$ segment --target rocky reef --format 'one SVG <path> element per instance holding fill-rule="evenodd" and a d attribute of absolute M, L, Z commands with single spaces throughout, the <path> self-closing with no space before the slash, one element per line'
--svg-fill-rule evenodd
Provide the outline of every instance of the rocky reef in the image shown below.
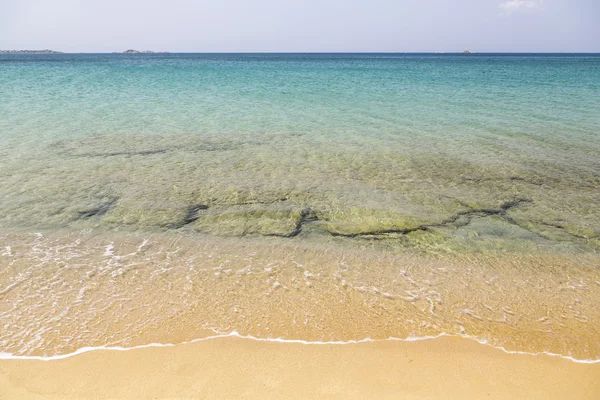
<path fill-rule="evenodd" d="M 230 237 L 253 236 L 342 241 L 388 247 L 414 248 L 429 251 L 459 251 L 463 248 L 488 247 L 525 250 L 565 248 L 570 251 L 597 251 L 600 245 L 597 174 L 572 167 L 557 167 L 546 161 L 525 159 L 511 165 L 466 159 L 422 152 L 417 154 L 397 148 L 367 150 L 349 145 L 332 148 L 323 142 L 317 147 L 299 138 L 229 138 L 225 136 L 199 137 L 166 134 L 153 136 L 151 142 L 140 135 L 105 135 L 55 142 L 48 149 L 56 159 L 52 170 L 30 178 L 26 188 L 30 194 L 27 198 L 14 193 L 12 202 L 0 214 L 0 221 L 21 226 L 37 225 L 89 228 L 177 231 Z M 53 176 L 67 177 L 71 185 L 59 184 L 60 192 L 50 185 Z M 31 209 L 31 200 L 39 206 Z"/>

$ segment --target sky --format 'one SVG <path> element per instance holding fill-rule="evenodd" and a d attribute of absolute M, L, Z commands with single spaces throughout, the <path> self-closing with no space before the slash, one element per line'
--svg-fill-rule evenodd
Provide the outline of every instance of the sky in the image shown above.
<path fill-rule="evenodd" d="M 0 49 L 50 49 L 68 52 L 111 52 L 129 49 L 180 52 L 414 52 L 461 51 L 466 50 L 484 52 L 600 52 L 600 0 L 67 0 L 0 0 Z"/>

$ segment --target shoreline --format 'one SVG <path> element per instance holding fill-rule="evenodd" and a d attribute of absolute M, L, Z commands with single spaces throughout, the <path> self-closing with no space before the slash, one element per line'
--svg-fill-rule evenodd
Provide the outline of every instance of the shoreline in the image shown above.
<path fill-rule="evenodd" d="M 0 398 L 22 399 L 149 398 L 203 398 L 210 399 L 233 398 L 358 398 L 404 398 L 411 399 L 434 398 L 496 398 L 561 399 L 565 398 L 592 399 L 600 392 L 600 365 L 580 364 L 556 357 L 509 354 L 473 341 L 454 337 L 444 337 L 437 340 L 364 342 L 344 345 L 325 344 L 318 346 L 246 339 L 238 337 L 224 337 L 179 345 L 139 348 L 126 351 L 92 351 L 60 360 L 0 360 Z"/>
<path fill-rule="evenodd" d="M 583 363 L 600 363 L 596 337 L 598 313 L 591 300 L 599 295 L 598 272 L 592 266 L 596 258 L 549 255 L 490 254 L 439 258 L 406 254 L 398 255 L 382 253 L 372 250 L 301 246 L 278 240 L 190 238 L 183 236 L 101 236 L 75 233 L 48 236 L 9 234 L 3 237 L 8 245 L 3 251 L 7 277 L 5 312 L 12 307 L 20 322 L 10 322 L 14 330 L 0 333 L 3 344 L 0 358 L 51 356 L 55 359 L 109 346 L 120 348 L 145 347 L 149 344 L 177 344 L 201 341 L 214 336 L 240 336 L 267 341 L 323 343 L 364 341 L 411 340 L 444 336 L 466 337 L 510 352 L 555 355 Z M 537 289 L 542 286 L 556 294 L 550 299 Z M 39 320 L 40 306 L 49 313 L 44 320 Z M 63 262 L 84 267 L 63 268 Z M 39 339 L 37 327 L 46 329 Z M 59 288 L 44 282 L 60 282 Z M 172 259 L 172 251 L 177 251 L 177 259 Z M 47 294 L 40 301 L 39 292 Z"/>
<path fill-rule="evenodd" d="M 262 338 L 249 335 L 243 335 L 235 331 L 228 333 L 204 337 L 178 343 L 151 343 L 129 347 L 121 346 L 85 346 L 70 353 L 61 354 L 50 356 L 21 356 L 0 351 L 0 362 L 9 360 L 30 361 L 55 361 L 67 359 L 91 352 L 124 352 L 154 348 L 168 348 L 208 341 L 231 338 L 260 342 L 275 343 L 325 346 L 331 346 L 354 345 L 366 343 L 403 342 L 409 343 L 448 338 L 453 339 L 465 339 L 510 355 L 538 356 L 558 358 L 578 364 L 600 364 L 600 359 L 578 359 L 571 356 L 544 351 L 540 352 L 531 352 L 507 349 L 502 346 L 495 346 L 482 339 L 466 335 L 444 333 L 434 336 L 399 338 L 392 337 L 385 339 L 373 339 L 368 337 L 362 339 L 343 341 L 310 341 L 298 339 L 272 338 Z"/>

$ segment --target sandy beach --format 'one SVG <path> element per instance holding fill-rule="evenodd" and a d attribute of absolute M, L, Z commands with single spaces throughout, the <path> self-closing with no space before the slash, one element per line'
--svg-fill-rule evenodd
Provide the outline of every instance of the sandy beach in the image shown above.
<path fill-rule="evenodd" d="M 397 38 L 427 36 L 439 41 L 453 34 L 430 34 L 431 16 L 407 35 L 389 35 L 411 17 L 389 9 L 383 21 L 362 20 L 386 8 L 358 6 L 361 16 L 336 30 L 322 7 L 309 15 L 328 21 L 326 30 L 306 32 L 306 21 L 296 24 L 297 35 L 278 34 L 286 18 L 251 19 L 254 7 L 215 7 L 226 12 L 249 8 L 242 20 L 214 16 L 213 21 L 249 22 L 276 43 L 292 35 L 299 44 L 312 35 L 320 41 L 330 32 L 347 44 L 366 46 L 360 53 L 324 49 L 320 53 L 274 52 L 245 53 L 209 52 L 198 45 L 233 36 L 230 30 L 203 35 L 188 52 L 116 54 L 109 46 L 129 48 L 152 29 L 138 14 L 122 22 L 144 21 L 133 43 L 109 43 L 97 5 L 86 12 L 94 19 L 85 25 L 68 3 L 41 42 L 22 43 L 18 30 L 0 37 L 0 48 L 57 48 L 66 54 L 0 54 L 0 399 L 600 399 L 600 88 L 600 54 L 565 53 L 578 50 L 539 35 L 540 21 L 554 9 L 540 0 L 503 1 L 506 13 L 531 12 L 535 35 L 522 41 L 562 53 L 519 53 L 512 40 L 490 52 L 477 50 L 470 39 L 504 38 L 496 32 L 477 35 L 443 46 L 461 53 L 372 52 L 382 43 L 403 44 Z M 50 41 L 67 21 L 77 21 L 76 33 L 62 35 L 67 42 L 94 27 L 106 53 L 74 53 Z M 58 4 L 41 11 L 24 0 L 2 0 L 21 10 L 25 38 L 48 21 Z M 494 27 L 498 4 L 479 5 L 460 15 Z M 549 34 L 557 21 L 565 22 L 568 7 L 563 4 L 547 22 Z M 177 13 L 161 12 L 161 28 L 185 8 L 182 4 Z M 593 28 L 568 42 L 578 44 L 594 36 Z M 27 17 L 29 7 L 45 19 L 39 23 Z M 276 5 L 286 16 L 304 13 Z M 176 41 L 183 46 L 189 35 L 181 30 Z M 523 33 L 512 22 L 505 31 Z M 374 47 L 363 41 L 379 35 Z M 208 25 L 199 20 L 185 28 Z M 582 8 L 575 15 L 595 15 Z"/>
<path fill-rule="evenodd" d="M 412 342 L 389 341 L 340 345 L 313 345 L 257 341 L 232 337 L 228 337 L 169 347 L 144 348 L 126 351 L 94 351 L 61 360 L 48 361 L 34 360 L 0 360 L 0 399 L 7 399 L 309 399 L 482 399 L 597 399 L 600 394 L 600 364 L 583 364 L 556 357 L 507 354 L 502 351 L 467 339 L 445 338 Z"/>

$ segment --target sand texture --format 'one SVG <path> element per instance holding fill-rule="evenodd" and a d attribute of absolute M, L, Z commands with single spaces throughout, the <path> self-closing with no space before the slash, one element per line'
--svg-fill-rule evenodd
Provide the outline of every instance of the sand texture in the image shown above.
<path fill-rule="evenodd" d="M 7 399 L 483 399 L 598 399 L 600 395 L 600 364 L 581 364 L 557 357 L 508 354 L 494 348 L 465 339 L 445 338 L 412 342 L 389 341 L 340 345 L 308 345 L 297 343 L 264 342 L 230 337 L 168 347 L 145 348 L 126 351 L 95 351 L 60 360 L 49 361 L 27 360 L 1 360 L 0 365 L 0 399 Z"/>

